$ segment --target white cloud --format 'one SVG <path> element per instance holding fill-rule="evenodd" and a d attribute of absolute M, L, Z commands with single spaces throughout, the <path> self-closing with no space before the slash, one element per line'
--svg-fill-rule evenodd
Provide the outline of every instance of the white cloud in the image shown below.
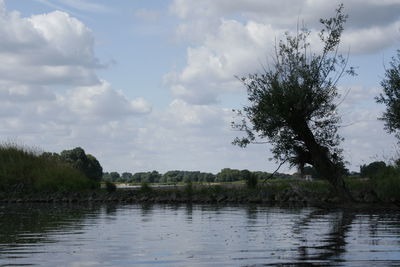
<path fill-rule="evenodd" d="M 175 1 L 169 10 L 181 20 L 177 30 L 180 38 L 191 42 L 186 51 L 187 59 L 185 66 L 164 76 L 164 83 L 170 87 L 175 99 L 164 109 L 153 108 L 144 98 L 132 99 L 96 75 L 97 69 L 103 67 L 94 53 L 94 34 L 80 21 L 64 12 L 57 11 L 25 18 L 17 12 L 8 12 L 0 0 L 0 60 L 4 63 L 0 67 L 0 133 L 2 137 L 20 140 L 24 143 L 41 146 L 44 150 L 57 151 L 80 146 L 97 157 L 107 171 L 135 171 L 182 169 L 210 171 L 216 172 L 225 167 L 271 171 L 276 165 L 266 160 L 270 157 L 269 147 L 262 145 L 251 146 L 245 150 L 232 146 L 231 142 L 238 133 L 229 128 L 232 115 L 230 109 L 215 104 L 227 94 L 241 93 L 244 88 L 234 77 L 261 70 L 271 57 L 275 40 L 286 30 L 294 29 L 298 16 L 314 27 L 319 17 L 332 15 L 336 2 L 283 0 L 279 2 L 259 0 L 240 1 L 184 0 Z M 392 140 L 386 136 L 376 118 L 380 108 L 370 108 L 371 100 L 377 89 L 367 89 L 362 86 L 355 86 L 343 104 L 343 124 L 358 123 L 340 129 L 345 138 L 346 158 L 356 165 L 365 161 L 376 152 L 369 139 L 384 137 L 377 144 L 387 147 Z M 382 34 L 389 35 L 398 26 L 398 1 L 371 1 L 362 2 L 349 1 L 345 4 L 351 14 L 354 6 L 359 6 L 358 15 L 351 16 L 344 43 L 363 53 L 376 51 L 393 43 L 393 39 L 387 38 L 381 42 Z M 58 1 L 51 2 L 61 6 L 88 11 L 103 12 L 88 1 Z M 138 9 L 135 14 L 137 18 L 153 21 L 166 19 L 157 12 L 147 9 Z M 370 10 L 375 10 L 372 16 L 361 16 Z M 382 15 L 384 10 L 388 11 L 386 17 Z"/>
<path fill-rule="evenodd" d="M 261 69 L 266 60 L 271 59 L 275 37 L 282 34 L 282 31 L 274 31 L 271 26 L 250 21 L 244 24 L 234 20 L 223 20 L 219 26 L 217 35 L 209 36 L 204 40 L 203 44 L 197 47 L 189 47 L 187 51 L 187 64 L 181 72 L 170 73 L 164 77 L 165 83 L 170 86 L 173 94 L 191 103 L 200 104 L 217 103 L 219 93 L 240 91 L 243 86 L 235 79 L 235 75 L 241 76 Z"/>
<path fill-rule="evenodd" d="M 226 0 L 216 1 L 175 0 L 170 7 L 170 12 L 180 19 L 181 23 L 177 28 L 178 38 L 190 41 L 190 45 L 187 49 L 187 61 L 182 69 L 168 73 L 164 78 L 165 83 L 170 89 L 172 94 L 188 104 L 201 104 L 207 107 L 216 103 L 229 92 L 243 90 L 243 86 L 235 80 L 234 75 L 243 76 L 247 74 L 262 71 L 262 65 L 267 65 L 272 58 L 275 41 L 281 39 L 284 31 L 295 32 L 298 22 L 303 23 L 312 30 L 311 41 L 314 52 L 318 49 L 316 32 L 319 32 L 319 17 L 325 18 L 333 15 L 340 1 L 316 1 L 312 0 L 296 1 L 283 0 L 278 2 L 258 0 L 242 1 L 230 1 Z M 355 54 L 359 56 L 376 53 L 395 44 L 398 40 L 398 34 L 400 27 L 400 1 L 369 1 L 353 0 L 345 2 L 345 13 L 349 14 L 340 49 L 346 54 L 350 47 L 350 56 Z M 379 92 L 379 88 L 369 88 L 359 85 L 353 87 L 340 107 L 343 120 L 341 132 L 346 139 L 343 145 L 348 160 L 356 167 L 363 162 L 368 162 L 370 156 L 376 153 L 377 147 L 391 147 L 395 140 L 384 132 L 382 123 L 376 119 L 382 111 L 374 102 L 374 98 Z M 379 140 L 373 146 L 370 140 Z"/>
<path fill-rule="evenodd" d="M 284 31 L 295 31 L 297 23 L 304 19 L 306 26 L 310 27 L 313 33 L 311 37 L 312 47 L 314 51 L 318 50 L 319 17 L 328 17 L 334 14 L 334 10 L 338 5 L 340 1 L 292 1 L 286 0 L 277 2 L 257 0 L 245 1 L 230 1 L 226 0 L 216 1 L 175 0 L 170 7 L 170 11 L 183 20 L 177 30 L 180 38 L 186 35 L 192 43 L 187 50 L 187 63 L 180 71 L 171 72 L 164 77 L 165 84 L 170 88 L 173 95 L 191 103 L 200 104 L 206 104 L 217 103 L 220 96 L 226 92 L 239 90 L 239 85 L 235 80 L 234 75 L 241 76 L 258 71 L 271 60 L 276 40 L 280 40 Z M 398 41 L 398 34 L 400 27 L 400 1 L 364 1 L 354 0 L 345 2 L 345 12 L 349 13 L 349 29 L 344 31 L 341 47 L 343 53 L 347 53 L 349 48 L 351 53 L 360 55 L 379 51 L 392 45 Z"/>
<path fill-rule="evenodd" d="M 83 23 L 63 12 L 57 11 L 46 14 L 36 15 L 29 18 L 22 18 L 18 12 L 9 12 L 5 11 L 4 3 L 1 3 L 3 11 L 0 15 L 0 33 L 2 37 L 2 41 L 0 44 L 0 59 L 3 63 L 0 67 L 0 80 L 44 85 L 49 84 L 83 84 L 87 85 L 99 82 L 94 70 L 102 66 L 93 53 L 94 39 L 92 33 Z"/>
<path fill-rule="evenodd" d="M 130 99 L 121 91 L 113 89 L 109 83 L 98 78 L 96 70 L 102 66 L 94 53 L 94 37 L 92 32 L 80 21 L 64 12 L 56 11 L 46 14 L 34 15 L 28 18 L 22 17 L 20 13 L 7 11 L 3 1 L 0 1 L 0 34 L 2 38 L 0 45 L 0 59 L 3 63 L 0 67 L 0 133 L 3 140 L 19 140 L 24 144 L 38 146 L 47 151 L 56 151 L 81 146 L 101 159 L 109 152 L 114 156 L 127 149 L 132 149 L 132 140 L 136 135 L 137 125 L 143 116 L 151 112 L 151 105 L 142 98 Z"/>
<path fill-rule="evenodd" d="M 149 113 L 151 110 L 151 106 L 144 99 L 140 98 L 131 101 L 120 91 L 113 90 L 110 84 L 104 81 L 103 80 L 100 86 L 78 87 L 69 91 L 66 97 L 64 97 L 63 101 L 67 107 L 68 107 L 79 116 L 82 117 L 89 116 L 90 119 L 99 118 L 104 120 L 111 119 L 122 120 L 124 117 L 129 116 Z"/>

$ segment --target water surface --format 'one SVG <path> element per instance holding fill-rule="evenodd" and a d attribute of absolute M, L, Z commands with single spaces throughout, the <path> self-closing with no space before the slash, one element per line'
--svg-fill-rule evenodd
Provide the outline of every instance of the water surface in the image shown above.
<path fill-rule="evenodd" d="M 93 205 L 6 205 L 0 207 L 0 266 L 189 266 L 261 266 L 283 264 L 300 264 L 360 266 L 377 266 L 400 265 L 400 211 L 389 210 L 354 212 L 346 210 L 324 210 L 313 208 L 283 208 L 259 206 L 236 206 L 220 207 L 213 205 Z"/>

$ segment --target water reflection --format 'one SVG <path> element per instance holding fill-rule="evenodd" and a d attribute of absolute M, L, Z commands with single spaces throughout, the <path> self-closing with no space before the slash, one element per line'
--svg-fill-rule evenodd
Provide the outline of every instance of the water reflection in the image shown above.
<path fill-rule="evenodd" d="M 27 258 L 33 253 L 43 253 L 42 247 L 53 245 L 60 241 L 55 236 L 67 235 L 71 236 L 74 235 L 78 236 L 81 234 L 85 224 L 96 219 L 96 215 L 99 208 L 98 206 L 60 205 L 44 205 L 37 204 L 33 205 L 20 205 L 4 206 L 0 207 L 0 260 L 5 259 L 10 259 Z"/>
<path fill-rule="evenodd" d="M 95 206 L 57 205 L 34 205 L 30 206 L 22 205 L 0 206 L 0 266 L 29 264 L 43 266 L 108 266 L 112 265 L 137 266 L 257 266 L 287 264 L 342 265 L 364 266 L 368 262 L 373 265 L 392 265 L 400 264 L 400 212 L 396 210 L 384 211 L 375 211 L 325 210 L 310 208 L 283 208 L 254 205 L 241 206 L 193 205 L 102 205 Z"/>
<path fill-rule="evenodd" d="M 356 215 L 348 211 L 338 211 L 318 210 L 312 212 L 302 219 L 297 222 L 294 226 L 295 232 L 299 233 L 302 238 L 301 242 L 307 244 L 308 236 L 310 233 L 310 225 L 324 217 L 329 217 L 327 229 L 327 233 L 321 236 L 320 240 L 316 240 L 318 244 L 313 244 L 312 246 L 306 245 L 302 245 L 298 247 L 298 260 L 302 262 L 313 262 L 317 261 L 334 262 L 340 262 L 344 260 L 340 257 L 346 250 L 346 234 L 350 229 Z"/>

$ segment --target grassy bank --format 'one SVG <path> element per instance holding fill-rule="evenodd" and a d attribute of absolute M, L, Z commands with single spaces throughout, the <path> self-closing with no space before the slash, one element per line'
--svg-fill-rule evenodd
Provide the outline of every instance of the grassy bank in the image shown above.
<path fill-rule="evenodd" d="M 80 171 L 70 165 L 55 158 L 42 155 L 39 151 L 11 144 L 0 144 L 0 191 L 5 191 L 10 192 L 17 191 L 30 192 L 28 191 L 43 192 L 68 191 L 81 191 L 97 187 L 95 182 L 89 179 Z"/>
<path fill-rule="evenodd" d="M 153 188 L 146 186 L 135 189 L 118 189 L 110 193 L 105 189 L 77 192 L 56 192 L 49 194 L 45 194 L 38 192 L 27 193 L 9 192 L 0 193 L 0 202 L 16 202 L 20 203 L 31 202 L 49 203 L 58 202 L 80 203 L 89 202 L 146 203 L 188 203 L 211 204 L 239 204 L 252 203 L 282 205 L 311 205 L 328 207 L 333 205 L 340 204 L 341 201 L 337 197 L 331 185 L 323 181 L 318 181 L 310 182 L 295 180 L 272 180 L 253 188 L 249 188 L 243 184 L 230 184 L 212 185 L 188 184 L 184 186 L 176 186 L 160 188 Z M 359 203 L 370 205 L 395 205 L 399 202 L 396 199 L 380 198 L 378 193 L 374 190 L 375 186 L 373 180 L 365 179 L 352 179 L 348 184 L 352 194 Z"/>
<path fill-rule="evenodd" d="M 99 183 L 86 175 L 71 164 L 49 154 L 43 154 L 34 149 L 21 148 L 15 145 L 4 145 L 0 146 L 0 202 L 80 202 L 93 201 L 106 202 L 110 201 L 135 203 L 140 202 L 167 203 L 181 203 L 185 202 L 200 203 L 299 203 L 304 204 L 327 203 L 339 203 L 340 199 L 336 196 L 335 191 L 331 185 L 325 181 L 320 180 L 311 182 L 293 179 L 273 179 L 263 183 L 240 182 L 216 184 L 201 184 L 191 183 L 168 187 L 154 188 L 145 183 L 136 189 L 118 189 L 109 181 L 102 190 L 98 188 Z M 369 179 L 358 179 L 350 178 L 346 179 L 346 185 L 357 202 L 364 203 L 400 203 L 400 167 L 387 167 Z"/>

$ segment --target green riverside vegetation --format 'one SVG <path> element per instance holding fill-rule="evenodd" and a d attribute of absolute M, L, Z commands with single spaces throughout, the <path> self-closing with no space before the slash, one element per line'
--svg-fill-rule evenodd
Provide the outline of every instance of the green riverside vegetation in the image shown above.
<path fill-rule="evenodd" d="M 306 181 L 289 175 L 274 177 L 258 172 L 251 172 L 247 170 L 222 169 L 212 182 L 198 177 L 212 177 L 208 174 L 197 172 L 173 171 L 166 173 L 168 177 L 180 177 L 179 182 L 171 187 L 154 187 L 147 181 L 141 181 L 141 186 L 136 189 L 118 189 L 114 183 L 105 179 L 105 189 L 99 188 L 102 170 L 99 162 L 91 155 L 86 155 L 82 148 L 77 148 L 70 150 L 64 150 L 61 154 L 49 153 L 12 144 L 1 144 L 0 149 L 0 201 L 44 202 L 65 201 L 75 202 L 88 201 L 155 202 L 171 203 L 180 202 L 215 203 L 282 203 L 291 202 L 307 204 L 322 203 L 334 203 L 339 201 L 334 189 L 326 180 Z M 344 179 L 355 200 L 362 203 L 391 203 L 400 204 L 400 161 L 396 161 L 394 165 L 387 165 L 380 162 L 374 162 L 360 167 L 362 176 L 355 174 Z M 149 177 L 156 174 L 159 178 L 165 176 L 155 172 L 149 172 Z M 165 179 L 158 179 L 159 183 Z"/>
<path fill-rule="evenodd" d="M 66 191 L 79 191 L 98 188 L 99 182 L 87 177 L 84 172 L 75 167 L 70 163 L 63 161 L 61 158 L 49 153 L 40 153 L 37 149 L 33 149 L 19 146 L 15 144 L 0 144 L 0 191 L 36 191 L 43 192 Z"/>

